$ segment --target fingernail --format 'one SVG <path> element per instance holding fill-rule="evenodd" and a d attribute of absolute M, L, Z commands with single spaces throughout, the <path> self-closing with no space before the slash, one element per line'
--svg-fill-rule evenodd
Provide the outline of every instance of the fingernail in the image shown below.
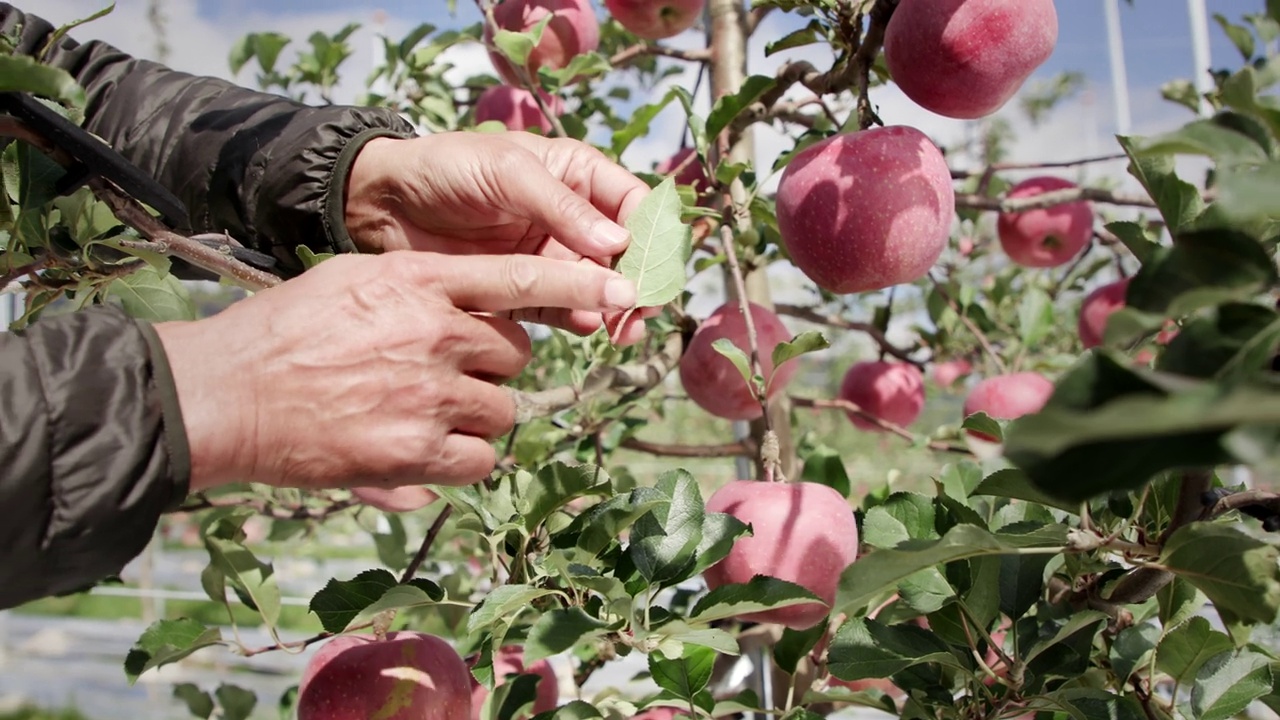
<path fill-rule="evenodd" d="M 637 292 L 633 283 L 628 279 L 621 277 L 616 277 L 607 281 L 605 288 L 605 300 L 610 306 L 621 309 L 629 309 L 635 305 L 637 298 Z"/>
<path fill-rule="evenodd" d="M 630 233 L 622 227 L 608 222 L 600 222 L 594 229 L 593 237 L 597 238 L 602 250 L 609 252 L 615 252 L 620 250 L 630 241 Z"/>

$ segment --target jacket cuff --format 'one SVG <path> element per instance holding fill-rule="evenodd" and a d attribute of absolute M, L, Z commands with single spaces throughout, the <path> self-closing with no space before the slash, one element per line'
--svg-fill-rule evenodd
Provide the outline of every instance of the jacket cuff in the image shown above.
<path fill-rule="evenodd" d="M 135 320 L 148 346 L 152 368 L 152 378 L 160 403 L 165 443 L 169 454 L 170 473 L 173 483 L 173 496 L 165 511 L 170 512 L 181 506 L 189 494 L 191 470 L 190 447 L 172 370 L 162 343 L 152 324 L 141 320 Z"/>
<path fill-rule="evenodd" d="M 368 142 L 376 138 L 388 137 L 407 139 L 410 135 L 384 128 L 371 128 L 361 132 L 345 144 L 339 154 L 327 179 L 323 211 L 323 222 L 326 236 L 337 253 L 354 253 L 359 252 L 348 232 L 345 222 L 345 203 L 347 182 L 354 162 L 359 153 Z"/>

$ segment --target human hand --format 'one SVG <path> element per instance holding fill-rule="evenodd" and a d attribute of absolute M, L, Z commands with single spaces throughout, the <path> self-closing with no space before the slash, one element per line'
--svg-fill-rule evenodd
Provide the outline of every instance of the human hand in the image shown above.
<path fill-rule="evenodd" d="M 575 140 L 545 138 L 525 131 L 489 134 L 454 132 L 407 139 L 378 138 L 363 146 L 352 167 L 346 192 L 345 214 L 348 231 L 361 252 L 379 252 L 410 249 L 457 255 L 484 254 L 527 254 L 611 267 L 629 243 L 629 235 L 621 225 L 650 190 L 645 183 L 589 145 Z M 596 330 L 604 319 L 599 312 L 573 308 L 537 307 L 529 303 L 513 309 L 509 317 L 550 325 L 585 335 Z M 657 313 L 656 307 L 634 314 L 614 337 L 621 344 L 634 343 L 643 337 L 643 319 Z M 611 327 L 618 317 L 609 317 Z"/>
<path fill-rule="evenodd" d="M 510 431 L 515 419 L 512 393 L 494 383 L 517 375 L 531 359 L 530 341 L 524 330 L 512 320 L 475 313 L 499 313 L 525 303 L 599 313 L 634 305 L 635 285 L 613 271 L 596 265 L 525 256 L 447 256 L 422 252 L 393 252 L 381 255 L 339 255 L 289 281 L 248 298 L 207 319 L 156 325 L 171 367 L 191 451 L 191 489 L 196 490 L 233 482 L 257 482 L 289 488 L 390 487 L 429 484 L 457 485 L 479 481 L 491 472 L 497 459 L 489 441 Z"/>

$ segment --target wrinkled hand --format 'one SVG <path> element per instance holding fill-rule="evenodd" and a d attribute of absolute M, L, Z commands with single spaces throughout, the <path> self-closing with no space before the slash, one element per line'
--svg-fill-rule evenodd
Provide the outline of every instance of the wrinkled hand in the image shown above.
<path fill-rule="evenodd" d="M 450 256 L 421 252 L 393 252 L 380 255 L 340 255 L 285 283 L 252 296 L 207 319 L 156 325 L 173 373 L 191 451 L 193 491 L 232 482 L 256 482 L 285 487 L 320 488 L 367 486 L 383 488 L 425 484 L 457 485 L 479 481 L 491 472 L 497 459 L 489 441 L 511 431 L 516 413 L 512 394 L 497 383 L 519 374 L 531 359 L 527 332 L 512 320 L 491 316 L 526 303 L 598 313 L 632 306 L 636 287 L 613 271 L 596 265 L 525 256 Z"/>
<path fill-rule="evenodd" d="M 346 195 L 345 214 L 348 231 L 362 253 L 412 249 L 456 255 L 487 254 L 524 254 L 611 267 L 630 242 L 623 222 L 650 190 L 645 183 L 589 145 L 575 140 L 546 138 L 527 132 L 487 134 L 456 132 L 407 139 L 377 138 L 362 148 L 351 170 Z M 602 314 L 574 308 L 536 306 L 532 297 L 508 316 L 559 327 L 583 335 L 601 327 Z M 632 317 L 617 338 L 622 345 L 637 342 L 643 335 L 643 317 L 657 313 L 655 308 Z"/>

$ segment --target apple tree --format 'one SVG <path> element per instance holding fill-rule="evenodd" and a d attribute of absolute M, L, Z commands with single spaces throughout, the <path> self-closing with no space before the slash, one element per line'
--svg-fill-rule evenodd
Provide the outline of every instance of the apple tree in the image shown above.
<path fill-rule="evenodd" d="M 426 22 L 402 38 L 384 38 L 386 58 L 359 102 L 394 107 L 426 132 L 535 132 L 584 140 L 618 161 L 671 108 L 688 121 L 662 164 L 634 168 L 655 190 L 627 223 L 633 242 L 618 268 L 638 282 L 639 308 L 660 308 L 641 346 L 614 347 L 607 327 L 588 338 L 538 330 L 533 364 L 512 386 L 520 417 L 490 478 L 470 488 L 426 488 L 411 502 L 366 489 L 305 494 L 244 485 L 188 499 L 210 561 L 200 580 L 213 601 L 258 612 L 275 643 L 251 648 L 226 629 L 179 617 L 156 621 L 125 654 L 126 680 L 196 653 L 315 652 L 281 712 L 311 718 L 825 717 L 854 706 L 908 718 L 1233 718 L 1262 703 L 1280 712 L 1275 626 L 1280 608 L 1280 494 L 1237 481 L 1236 468 L 1273 469 L 1280 428 L 1276 246 L 1280 201 L 1280 62 L 1265 49 L 1280 36 L 1280 7 L 1219 21 L 1240 52 L 1239 66 L 1214 71 L 1214 89 L 1201 98 L 1187 81 L 1164 88 L 1171 110 L 1211 108 L 1167 134 L 1115 137 L 1115 157 L 1046 164 L 1003 157 L 999 111 L 1025 101 L 1028 113 L 1048 112 L 1071 78 L 1035 95 L 1026 81 L 1055 51 L 1059 3 L 1041 0 L 674 0 L 479 0 L 481 20 L 457 29 Z M 188 290 L 167 272 L 170 255 L 193 261 L 254 292 L 280 282 L 205 239 L 179 237 L 125 189 L 100 177 L 69 193 L 57 191 L 59 149 L 21 121 L 5 119 L 6 149 L 3 278 L 24 292 L 29 323 L 56 303 L 118 302 L 142 318 L 191 317 Z M 316 585 L 310 608 L 325 631 L 299 638 L 279 629 L 280 592 L 270 560 L 243 529 L 250 518 L 265 517 L 284 535 L 324 538 L 340 522 L 372 534 L 379 565 Z M 251 67 L 262 89 L 327 102 L 350 55 L 353 27 L 314 35 L 285 62 L 289 38 L 266 32 L 243 37 L 230 58 L 235 73 Z M 873 90 L 892 82 L 921 109 L 985 124 L 977 142 L 949 148 L 875 105 Z M 6 88 L 34 91 L 74 122 L 81 97 L 68 76 L 4 55 Z M 224 686 L 174 690 L 197 716 L 246 717 L 253 704 Z M 594 674 L 615 663 L 632 663 L 649 681 L 645 694 L 581 691 Z M 766 41 L 775 72 L 752 72 L 745 43 L 780 17 L 795 31 Z M 459 82 L 451 50 L 482 43 L 493 67 Z M 789 145 L 770 167 L 757 166 L 752 142 L 762 126 L 784 133 Z M 912 465 L 885 481 L 851 473 L 863 454 Z M 1078 168 L 1119 157 L 1128 177 L 1085 181 Z M 830 48 L 825 67 L 787 55 L 811 44 Z M 782 282 L 800 282 L 808 303 L 777 302 Z M 704 27 L 708 44 L 690 50 L 669 40 Z M 692 91 L 669 81 L 691 67 L 700 79 Z M 733 671 L 744 660 L 757 671 L 749 683 Z M 810 378 L 828 368 L 838 375 L 825 387 Z M 549 658 L 573 670 L 557 680 Z"/>

